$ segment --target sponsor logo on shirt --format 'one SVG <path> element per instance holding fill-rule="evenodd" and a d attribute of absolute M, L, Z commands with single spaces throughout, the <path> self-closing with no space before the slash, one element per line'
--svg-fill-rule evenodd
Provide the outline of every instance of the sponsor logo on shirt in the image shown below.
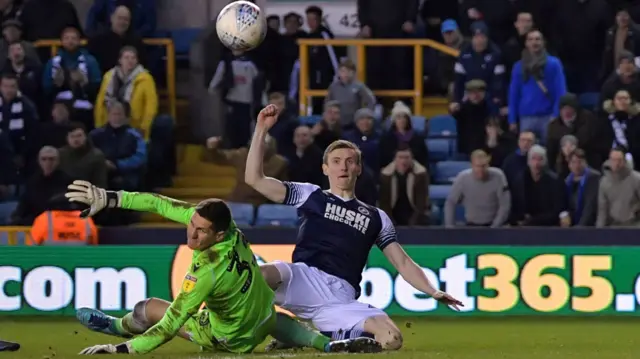
<path fill-rule="evenodd" d="M 370 223 L 369 211 L 362 207 L 358 208 L 359 213 L 355 211 L 347 209 L 341 206 L 330 203 L 326 203 L 324 218 L 345 224 L 365 234 Z"/>

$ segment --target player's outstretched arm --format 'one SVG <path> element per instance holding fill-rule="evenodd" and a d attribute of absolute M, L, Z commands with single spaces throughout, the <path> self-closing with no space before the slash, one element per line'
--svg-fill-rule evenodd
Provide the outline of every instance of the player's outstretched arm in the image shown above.
<path fill-rule="evenodd" d="M 97 187 L 86 181 L 77 180 L 68 186 L 68 190 L 65 195 L 69 201 L 83 203 L 90 207 L 81 212 L 82 217 L 92 216 L 105 208 L 120 208 L 139 211 L 155 213 L 176 222 L 184 224 L 188 224 L 195 210 L 195 206 L 191 204 L 153 193 L 143 193 L 120 191 L 108 191 L 102 188 Z"/>
<path fill-rule="evenodd" d="M 280 181 L 274 178 L 268 177 L 264 175 L 263 165 L 265 150 L 265 142 L 269 130 L 277 122 L 278 110 L 276 106 L 269 105 L 259 112 L 255 130 L 250 146 L 245 169 L 245 182 L 257 191 L 272 201 L 278 203 L 283 203 L 285 199 L 287 191 L 286 186 Z"/>

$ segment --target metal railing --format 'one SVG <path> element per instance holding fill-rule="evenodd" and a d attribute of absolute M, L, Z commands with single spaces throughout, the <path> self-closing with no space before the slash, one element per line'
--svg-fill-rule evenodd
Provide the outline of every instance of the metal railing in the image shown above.
<path fill-rule="evenodd" d="M 162 46 L 166 47 L 167 60 L 166 61 L 166 88 L 168 97 L 170 114 L 175 120 L 176 116 L 176 68 L 175 47 L 173 42 L 171 39 L 161 38 L 148 38 L 143 40 L 144 44 L 154 46 Z M 57 39 L 51 39 L 47 40 L 39 40 L 34 43 L 34 46 L 39 47 L 49 47 L 51 50 L 51 55 L 52 57 L 56 55 L 59 47 L 61 47 L 61 41 Z M 87 41 L 86 39 L 81 40 L 81 45 L 86 45 Z"/>
<path fill-rule="evenodd" d="M 459 51 L 432 40 L 424 39 L 305 39 L 299 39 L 300 80 L 299 85 L 299 105 L 300 115 L 306 115 L 309 97 L 323 97 L 327 95 L 327 89 L 311 90 L 309 84 L 309 46 L 323 46 L 327 45 L 340 46 L 356 46 L 357 63 L 356 67 L 357 79 L 364 83 L 366 79 L 366 47 L 372 46 L 379 47 L 413 47 L 414 53 L 413 89 L 405 90 L 373 90 L 375 95 L 381 97 L 413 97 L 413 114 L 420 114 L 423 110 L 423 47 L 429 47 L 452 56 L 459 56 Z"/>
<path fill-rule="evenodd" d="M 0 226 L 0 239 L 6 239 L 6 244 L 11 245 L 19 245 L 19 238 L 24 235 L 24 243 L 28 242 L 26 238 L 31 236 L 31 227 L 25 226 Z M 3 242 L 5 241 L 0 241 L 0 243 Z"/>

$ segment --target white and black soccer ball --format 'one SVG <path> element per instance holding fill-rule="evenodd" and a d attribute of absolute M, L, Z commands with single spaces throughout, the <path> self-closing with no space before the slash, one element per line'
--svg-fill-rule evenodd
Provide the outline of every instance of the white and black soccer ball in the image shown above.
<path fill-rule="evenodd" d="M 264 40 L 267 30 L 266 17 L 260 8 L 254 3 L 247 1 L 234 1 L 223 8 L 217 18 L 216 27 L 218 37 L 224 45 L 231 50 L 246 51 L 256 48 Z"/>

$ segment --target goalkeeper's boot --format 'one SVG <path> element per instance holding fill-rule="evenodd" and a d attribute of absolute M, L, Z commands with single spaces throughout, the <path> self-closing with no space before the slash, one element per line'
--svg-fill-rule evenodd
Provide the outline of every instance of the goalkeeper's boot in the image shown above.
<path fill-rule="evenodd" d="M 343 340 L 333 341 L 327 344 L 325 348 L 325 352 L 330 353 L 342 353 L 346 352 L 351 353 L 377 353 L 382 351 L 382 345 L 374 339 L 366 337 L 360 337 L 358 338 L 349 339 Z"/>
<path fill-rule="evenodd" d="M 133 336 L 121 333 L 123 332 L 117 328 L 117 322 L 118 318 L 107 315 L 101 311 L 89 308 L 81 308 L 76 312 L 76 316 L 82 325 L 93 331 L 99 332 L 104 334 L 116 336 L 124 338 L 129 338 Z"/>

